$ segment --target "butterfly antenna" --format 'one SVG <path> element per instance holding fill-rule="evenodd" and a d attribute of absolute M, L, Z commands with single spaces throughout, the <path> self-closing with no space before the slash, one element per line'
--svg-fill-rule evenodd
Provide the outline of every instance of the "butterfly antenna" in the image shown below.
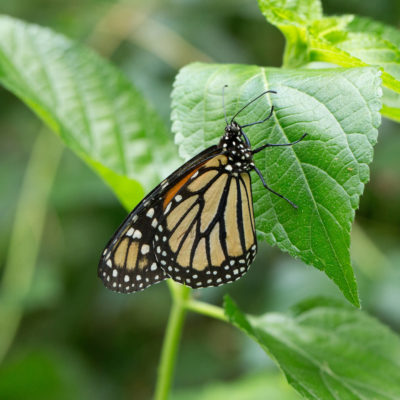
<path fill-rule="evenodd" d="M 232 123 L 237 116 L 247 107 L 254 102 L 260 98 L 264 95 L 268 93 L 272 93 L 277 94 L 277 92 L 272 90 L 267 90 L 256 97 L 249 102 L 238 111 L 232 118 L 230 122 L 231 125 Z"/>
<path fill-rule="evenodd" d="M 226 121 L 226 125 L 228 125 L 227 115 L 226 110 L 224 98 L 224 91 L 227 86 L 228 88 L 228 85 L 224 85 L 222 89 L 222 101 L 224 113 L 225 121 Z"/>

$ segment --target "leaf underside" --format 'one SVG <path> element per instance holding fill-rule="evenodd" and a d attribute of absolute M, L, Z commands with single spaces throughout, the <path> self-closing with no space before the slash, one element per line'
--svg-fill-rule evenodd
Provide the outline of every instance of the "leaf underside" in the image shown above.
<path fill-rule="evenodd" d="M 225 311 L 231 322 L 241 329 L 262 347 L 265 352 L 274 358 L 286 376 L 289 383 L 305 398 L 331 400 L 343 399 L 354 400 L 384 400 L 400 398 L 400 339 L 386 327 L 363 312 L 337 302 L 321 299 L 312 299 L 297 306 L 291 315 L 272 313 L 257 317 L 245 316 L 228 296 L 225 299 Z"/>
<path fill-rule="evenodd" d="M 286 143 L 298 140 L 305 131 L 309 135 L 300 143 L 292 147 L 267 149 L 255 155 L 255 162 L 270 187 L 289 198 L 299 206 L 297 211 L 283 200 L 264 189 L 257 176 L 253 175 L 253 191 L 257 231 L 259 237 L 325 272 L 339 287 L 350 302 L 359 306 L 357 289 L 349 254 L 351 224 L 365 184 L 369 178 L 368 164 L 372 161 L 373 147 L 377 139 L 377 128 L 380 124 L 379 71 L 374 68 L 336 69 L 328 70 L 282 70 L 255 66 L 233 65 L 211 65 L 196 63 L 182 69 L 176 80 L 173 95 L 173 129 L 182 156 L 186 158 L 195 154 L 201 149 L 216 143 L 223 132 L 225 124 L 222 106 L 222 87 L 227 84 L 225 99 L 228 118 L 254 97 L 266 90 L 276 90 L 277 94 L 268 94 L 244 110 L 235 120 L 242 125 L 261 120 L 268 114 L 272 104 L 275 108 L 273 116 L 266 123 L 245 128 L 253 148 L 265 143 Z"/>
<path fill-rule="evenodd" d="M 142 96 L 122 74 L 119 70 L 90 50 L 50 30 L 5 16 L 0 16 L 0 83 L 24 101 L 63 141 L 72 150 L 90 165 L 114 190 L 125 206 L 131 207 L 141 199 L 145 190 L 149 190 L 177 165 L 176 151 L 170 136 L 159 118 Z"/>

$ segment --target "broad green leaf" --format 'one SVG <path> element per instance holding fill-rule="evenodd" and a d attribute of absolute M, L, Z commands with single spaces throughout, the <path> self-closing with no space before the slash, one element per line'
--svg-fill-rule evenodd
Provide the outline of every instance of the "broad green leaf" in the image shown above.
<path fill-rule="evenodd" d="M 262 11 L 271 22 L 270 23 L 284 25 L 297 24 L 300 26 L 304 26 L 315 20 L 322 18 L 322 6 L 320 0 L 259 0 L 259 4 Z"/>
<path fill-rule="evenodd" d="M 385 88 L 384 92 L 382 113 L 389 118 L 400 120 L 400 32 L 392 27 L 367 19 L 349 15 L 330 17 L 323 17 L 320 8 L 321 2 L 316 0 L 314 6 L 318 11 L 313 14 L 308 14 L 309 18 L 305 18 L 304 7 L 306 0 L 293 0 L 288 5 L 286 0 L 259 0 L 260 8 L 268 21 L 279 28 L 285 36 L 287 40 L 284 57 L 284 65 L 288 67 L 299 67 L 314 61 L 323 61 L 346 67 L 369 66 L 377 66 L 383 69 L 382 81 Z"/>
<path fill-rule="evenodd" d="M 383 93 L 383 99 L 384 105 L 382 110 L 382 114 L 395 120 L 400 121 L 400 52 L 400 30 L 369 19 L 355 16 L 351 23 L 347 27 L 349 34 L 348 39 L 339 45 L 339 46 L 364 61 L 370 64 L 375 64 L 383 67 L 385 72 L 391 75 L 393 84 L 391 88 L 384 88 Z"/>
<path fill-rule="evenodd" d="M 373 149 L 377 136 L 377 128 L 380 124 L 379 101 L 380 82 L 378 70 L 373 68 L 317 70 L 284 70 L 241 65 L 211 65 L 196 63 L 182 69 L 176 80 L 173 95 L 173 129 L 182 156 L 186 158 L 217 142 L 225 127 L 221 90 L 227 83 L 226 100 L 227 116 L 231 116 L 250 100 L 265 90 L 272 89 L 278 91 L 277 95 L 269 94 L 247 108 L 236 119 L 241 125 L 260 120 L 267 115 L 272 104 L 276 107 L 273 117 L 264 124 L 246 128 L 253 147 L 266 143 L 285 143 L 295 141 L 306 131 L 309 135 L 300 143 L 292 147 L 268 149 L 257 154 L 254 160 L 270 187 L 288 197 L 299 206 L 298 210 L 293 209 L 288 203 L 264 189 L 257 176 L 253 174 L 253 194 L 258 237 L 325 272 L 339 287 L 347 298 L 355 305 L 359 305 L 356 282 L 350 263 L 349 249 L 351 224 L 365 183 L 369 180 L 368 164 L 372 161 Z"/>
<path fill-rule="evenodd" d="M 143 196 L 142 184 L 147 191 L 152 187 L 175 166 L 175 149 L 160 119 L 130 82 L 113 66 L 90 50 L 50 30 L 33 25 L 5 16 L 0 16 L 0 82 L 29 106 L 63 141 L 72 150 L 93 167 L 114 190 L 126 206 L 131 206 Z M 161 166 L 166 170 L 161 170 L 153 165 Z"/>
<path fill-rule="evenodd" d="M 400 31 L 395 28 L 373 20 L 365 17 L 355 16 L 354 17 L 349 25 L 348 24 L 347 30 L 350 32 L 364 32 L 376 35 L 378 37 L 388 41 L 398 47 L 400 47 Z"/>
<path fill-rule="evenodd" d="M 263 371 L 256 374 L 247 376 L 243 378 L 232 381 L 224 382 L 216 382 L 200 387 L 176 391 L 171 398 L 174 400 L 214 400 L 218 399 L 241 400 L 258 400 L 262 399 L 281 400 L 299 400 L 300 396 L 289 386 L 282 375 L 268 371 Z"/>
<path fill-rule="evenodd" d="M 308 399 L 334 400 L 338 399 L 357 400 L 383 400 L 400 398 L 400 338 L 377 320 L 360 311 L 336 302 L 318 299 L 308 301 L 298 305 L 290 315 L 271 313 L 259 317 L 247 316 L 240 311 L 230 298 L 225 298 L 225 311 L 231 322 L 257 342 L 278 364 L 286 376 L 289 383 L 301 394 Z"/>

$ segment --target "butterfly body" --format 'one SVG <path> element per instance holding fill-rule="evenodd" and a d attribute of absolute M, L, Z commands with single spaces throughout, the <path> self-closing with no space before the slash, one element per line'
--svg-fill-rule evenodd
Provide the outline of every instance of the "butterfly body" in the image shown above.
<path fill-rule="evenodd" d="M 217 286 L 236 280 L 245 274 L 256 256 L 257 246 L 252 196 L 250 171 L 254 169 L 259 175 L 267 189 L 285 199 L 294 206 L 292 202 L 268 187 L 253 162 L 253 154 L 266 147 L 275 145 L 267 144 L 253 151 L 250 142 L 240 126 L 232 119 L 227 125 L 218 145 L 211 146 L 187 162 L 157 186 L 128 216 L 109 241 L 100 259 L 98 273 L 106 287 L 117 292 L 128 293 L 142 290 L 167 278 L 194 288 Z"/>
<path fill-rule="evenodd" d="M 242 172 L 249 171 L 255 166 L 252 160 L 253 156 L 251 149 L 250 144 L 243 140 L 242 137 L 246 137 L 238 124 L 234 120 L 232 123 L 227 125 L 225 129 L 225 133 L 222 137 L 218 145 L 218 147 L 222 149 L 222 153 L 228 155 L 228 164 L 227 169 L 232 168 L 232 172 Z"/>

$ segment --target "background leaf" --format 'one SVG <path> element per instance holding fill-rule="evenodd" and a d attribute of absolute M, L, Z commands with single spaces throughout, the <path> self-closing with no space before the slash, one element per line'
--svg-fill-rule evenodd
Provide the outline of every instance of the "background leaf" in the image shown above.
<path fill-rule="evenodd" d="M 302 0 L 292 0 L 288 6 L 287 1 L 279 0 L 259 0 L 259 7 L 269 22 L 279 28 L 287 40 L 284 57 L 284 65 L 294 67 L 299 67 L 313 61 L 322 61 L 346 67 L 369 66 L 380 66 L 383 70 L 382 81 L 385 88 L 384 92 L 382 114 L 400 122 L 400 53 L 399 49 L 400 37 L 400 32 L 394 28 L 387 25 L 364 18 L 347 15 L 331 17 L 323 17 L 320 1 Z M 306 7 L 314 7 L 316 11 L 305 13 Z"/>
<path fill-rule="evenodd" d="M 0 82 L 20 98 L 55 132 L 59 135 L 66 145 L 93 167 L 113 189 L 126 206 L 132 207 L 144 194 L 140 182 L 148 191 L 176 165 L 175 149 L 160 119 L 130 82 L 115 68 L 90 50 L 71 41 L 47 29 L 25 23 L 3 15 L 0 19 Z M 154 168 L 154 164 L 162 165 L 162 170 Z"/>
<path fill-rule="evenodd" d="M 332 302 L 328 300 L 312 299 L 296 306 L 295 310 L 291 315 L 277 314 L 266 314 L 260 317 L 252 317 L 244 315 L 227 295 L 225 302 L 225 311 L 231 321 L 254 340 L 270 355 L 275 359 L 285 374 L 290 384 L 307 399 L 340 399 L 395 399 L 400 397 L 400 339 L 386 327 L 364 313 L 337 302 Z"/>
<path fill-rule="evenodd" d="M 348 26 L 349 37 L 340 47 L 351 51 L 351 53 L 357 56 L 364 61 L 372 64 L 376 64 L 382 67 L 398 82 L 400 82 L 400 31 L 392 27 L 367 18 L 355 16 L 352 21 Z M 400 121 L 400 90 L 395 91 L 385 87 L 383 89 L 383 99 L 384 105 L 382 110 L 382 114 L 397 121 Z M 358 47 L 354 44 L 361 39 L 362 43 Z"/>
<path fill-rule="evenodd" d="M 358 305 L 357 289 L 350 261 L 349 249 L 351 224 L 365 183 L 369 178 L 368 165 L 372 160 L 372 146 L 376 141 L 380 121 L 379 108 L 379 72 L 373 68 L 342 70 L 295 71 L 270 69 L 253 66 L 193 64 L 181 70 L 176 80 L 173 95 L 173 128 L 182 156 L 186 158 L 203 148 L 215 143 L 224 130 L 221 89 L 224 84 L 228 84 L 226 101 L 227 113 L 230 117 L 252 98 L 267 89 L 275 89 L 279 94 L 265 96 L 238 116 L 237 121 L 242 124 L 258 121 L 267 114 L 272 104 L 276 107 L 273 117 L 265 124 L 250 127 L 246 130 L 254 148 L 265 142 L 280 143 L 295 141 L 306 131 L 309 135 L 304 141 L 290 148 L 270 149 L 257 154 L 255 162 L 272 188 L 288 197 L 300 207 L 295 211 L 283 200 L 265 190 L 258 178 L 253 179 L 253 188 L 256 222 L 259 237 L 322 270 L 334 281 L 353 304 Z"/>

